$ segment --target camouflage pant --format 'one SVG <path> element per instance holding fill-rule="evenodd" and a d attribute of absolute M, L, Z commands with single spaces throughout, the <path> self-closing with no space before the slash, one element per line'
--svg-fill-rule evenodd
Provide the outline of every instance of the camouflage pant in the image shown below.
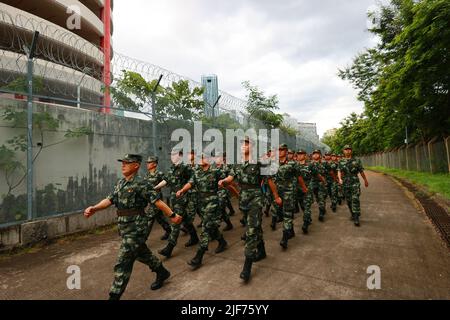
<path fill-rule="evenodd" d="M 216 240 L 222 237 L 219 227 L 222 220 L 221 213 L 219 209 L 219 196 L 209 196 L 205 198 L 201 198 L 199 202 L 201 210 L 201 214 L 203 218 L 202 229 L 200 237 L 200 247 L 205 250 L 207 250 L 210 241 Z"/>
<path fill-rule="evenodd" d="M 300 191 L 301 195 L 299 197 L 301 202 L 300 203 L 301 207 L 304 208 L 304 212 L 303 219 L 305 227 L 310 225 L 312 221 L 311 214 L 311 208 L 313 201 L 313 193 L 312 188 L 308 188 L 308 192 L 305 194 L 301 189 Z"/>
<path fill-rule="evenodd" d="M 133 265 L 136 260 L 145 264 L 153 271 L 157 270 L 161 266 L 161 262 L 150 250 L 147 246 L 146 242 L 148 235 L 148 230 L 149 216 L 135 216 L 131 217 L 118 217 L 118 227 L 119 233 L 122 239 L 116 264 L 114 268 L 114 280 L 110 290 L 110 293 L 121 295 L 125 290 L 131 276 Z"/>
<path fill-rule="evenodd" d="M 321 182 L 317 182 L 311 184 L 312 191 L 314 196 L 313 201 L 314 203 L 314 199 L 315 197 L 315 201 L 319 204 L 320 215 L 323 216 L 325 212 L 326 208 L 326 199 L 327 193 L 326 188 Z"/>
<path fill-rule="evenodd" d="M 183 221 L 182 224 L 171 224 L 171 233 L 169 237 L 168 242 L 174 246 L 176 246 L 179 235 L 180 234 L 181 226 L 184 225 L 188 231 L 192 232 L 192 230 L 196 230 L 193 225 L 193 221 L 195 216 L 195 211 L 189 210 L 188 211 L 189 201 L 188 194 L 178 199 L 176 197 L 176 193 L 171 193 L 170 198 L 170 202 L 172 210 L 183 217 Z"/>
<path fill-rule="evenodd" d="M 283 204 L 281 208 L 275 203 L 273 204 L 272 217 L 278 217 L 280 213 L 283 218 L 283 230 L 292 230 L 293 226 L 295 206 L 296 199 L 294 190 L 284 190 L 279 187 L 278 191 L 280 198 L 283 200 Z"/>
<path fill-rule="evenodd" d="M 360 207 L 360 194 L 361 192 L 359 180 L 358 182 L 352 181 L 344 181 L 343 188 L 344 193 L 347 204 L 353 216 L 357 216 L 358 218 L 361 214 Z"/>
<path fill-rule="evenodd" d="M 226 209 L 228 204 L 227 201 L 229 201 L 229 197 L 227 191 L 225 190 L 219 190 L 218 195 L 218 201 L 219 205 L 218 206 L 218 210 L 220 214 L 221 218 L 222 221 L 226 221 L 230 219 L 230 216 Z M 203 207 L 201 206 L 200 206 L 201 208 Z"/>
<path fill-rule="evenodd" d="M 170 223 L 161 210 L 158 209 L 154 206 L 149 206 L 151 207 L 146 210 L 146 212 L 149 218 L 149 228 L 148 233 L 150 234 L 154 225 L 155 221 L 159 224 L 160 224 L 162 228 L 166 231 L 170 231 L 171 230 Z"/>
<path fill-rule="evenodd" d="M 339 184 L 336 182 L 334 180 L 331 184 L 331 203 L 332 207 L 336 207 L 339 199 Z"/>
<path fill-rule="evenodd" d="M 190 218 L 188 219 L 192 219 L 192 222 L 195 218 L 196 213 L 197 214 L 201 217 L 201 213 L 199 209 L 199 193 L 196 191 L 192 192 L 189 192 L 186 196 L 188 201 L 186 209 L 187 214 Z"/>
<path fill-rule="evenodd" d="M 245 256 L 251 259 L 255 259 L 256 257 L 258 245 L 263 241 L 262 218 L 262 209 L 264 201 L 264 196 L 260 189 L 252 189 L 250 190 L 242 190 L 240 196 L 240 208 L 244 214 L 247 218 L 246 242 L 245 243 Z"/>

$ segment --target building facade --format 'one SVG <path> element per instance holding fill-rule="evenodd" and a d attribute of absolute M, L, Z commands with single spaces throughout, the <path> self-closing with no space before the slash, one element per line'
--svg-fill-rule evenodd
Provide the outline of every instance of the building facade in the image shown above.
<path fill-rule="evenodd" d="M 205 104 L 204 108 L 204 112 L 206 116 L 211 117 L 217 116 L 219 112 L 218 111 L 218 104 L 213 108 L 217 101 L 219 96 L 218 79 L 217 75 L 204 75 L 201 79 L 201 83 L 204 90 L 203 99 Z"/>
<path fill-rule="evenodd" d="M 42 95 L 69 100 L 77 99 L 110 107 L 110 98 L 108 92 L 101 88 L 110 86 L 111 80 L 111 71 L 113 22 L 112 18 L 113 0 L 41 0 L 37 1 L 21 0 L 0 0 L 0 53 L 2 60 L 0 67 L 0 87 L 4 87 L 12 79 L 26 73 L 26 59 L 24 47 L 30 44 L 34 31 L 40 32 L 34 68 L 34 75 L 42 79 L 45 90 Z"/>

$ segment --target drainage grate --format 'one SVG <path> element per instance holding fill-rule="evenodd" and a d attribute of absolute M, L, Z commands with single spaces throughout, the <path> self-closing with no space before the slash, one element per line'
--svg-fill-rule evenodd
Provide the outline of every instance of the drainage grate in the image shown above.
<path fill-rule="evenodd" d="M 442 237 L 446 242 L 450 248 L 450 215 L 446 211 L 446 210 L 439 205 L 433 200 L 429 196 L 425 195 L 421 192 L 412 184 L 403 180 L 400 180 L 402 184 L 412 192 L 413 192 L 423 207 L 427 215 L 440 232 Z"/>

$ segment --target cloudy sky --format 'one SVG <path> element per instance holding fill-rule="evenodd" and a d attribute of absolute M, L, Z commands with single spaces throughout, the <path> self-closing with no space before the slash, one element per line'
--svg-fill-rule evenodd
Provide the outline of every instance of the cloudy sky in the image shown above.
<path fill-rule="evenodd" d="M 366 30 L 368 25 L 366 12 L 374 7 L 378 0 L 224 0 L 220 1 L 202 0 L 115 0 L 114 15 L 114 48 L 120 53 L 158 65 L 177 73 L 199 81 L 202 74 L 218 74 L 220 89 L 241 98 L 246 98 L 241 83 L 246 80 L 259 87 L 267 94 L 278 94 L 280 102 L 280 112 L 286 112 L 303 122 L 316 122 L 320 136 L 327 130 L 338 126 L 340 121 L 352 112 L 362 112 L 362 104 L 355 99 L 356 93 L 350 85 L 337 77 L 338 68 L 342 68 L 349 64 L 354 56 L 365 48 L 373 45 L 376 40 Z"/>

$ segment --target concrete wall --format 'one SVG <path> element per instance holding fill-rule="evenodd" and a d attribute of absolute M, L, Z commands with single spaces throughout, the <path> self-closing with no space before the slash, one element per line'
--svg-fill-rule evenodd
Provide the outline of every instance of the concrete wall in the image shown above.
<path fill-rule="evenodd" d="M 118 159 L 127 153 L 138 153 L 146 157 L 152 153 L 152 123 L 149 121 L 112 115 L 107 115 L 82 109 L 35 103 L 35 115 L 46 115 L 58 121 L 57 130 L 39 130 L 36 126 L 33 133 L 34 153 L 37 157 L 34 163 L 34 198 L 33 219 L 40 219 L 65 214 L 70 216 L 23 224 L 19 226 L 0 230 L 3 245 L 25 244 L 45 236 L 49 238 L 113 222 L 113 215 L 96 223 L 96 219 L 86 222 L 79 213 L 86 207 L 96 203 L 110 193 L 114 185 L 121 175 Z M 8 184 L 4 170 L 0 170 L 0 226 L 7 224 L 26 220 L 26 178 L 10 193 L 7 186 L 17 184 L 24 176 L 24 171 L 19 170 L 8 176 Z M 177 128 L 186 128 L 193 135 L 193 125 L 185 122 L 173 121 L 157 127 L 157 147 L 160 158 L 160 169 L 164 171 L 170 166 L 169 151 L 179 142 L 170 142 L 171 134 Z M 1 116 L 8 107 L 19 112 L 25 112 L 25 101 L 0 99 L 0 146 L 7 145 L 8 140 L 26 133 L 24 122 L 17 127 L 11 127 L 11 121 L 6 121 Z M 74 130 L 81 127 L 87 127 L 91 134 L 76 138 L 65 138 L 66 130 Z M 296 138 L 281 133 L 280 143 L 287 143 L 291 146 L 296 146 Z M 24 167 L 26 163 L 26 153 L 19 150 L 14 154 Z M 145 174 L 145 166 L 142 166 L 141 175 Z M 37 146 L 40 142 L 43 146 L 42 150 Z M 204 126 L 203 131 L 209 129 Z"/>

